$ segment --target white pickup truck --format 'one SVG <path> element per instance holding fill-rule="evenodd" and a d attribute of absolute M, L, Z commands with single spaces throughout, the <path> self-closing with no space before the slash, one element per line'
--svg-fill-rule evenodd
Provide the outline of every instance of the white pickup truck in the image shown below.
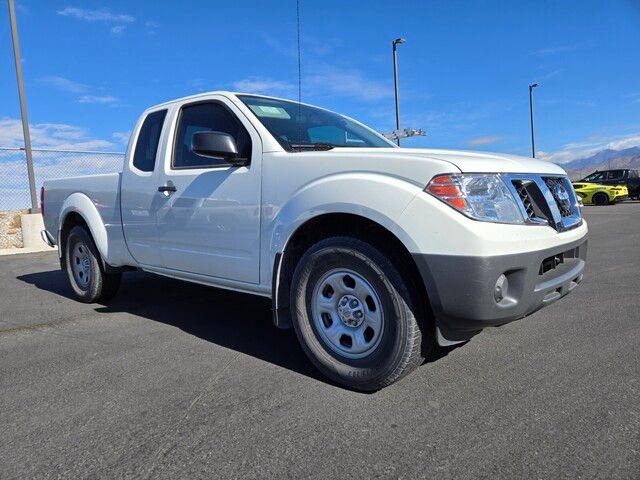
<path fill-rule="evenodd" d="M 45 242 L 58 246 L 61 264 L 78 299 L 87 302 L 105 301 L 117 292 L 122 272 L 134 268 L 183 280 L 265 296 L 272 299 L 275 325 L 282 328 L 294 327 L 300 344 L 313 363 L 331 379 L 356 390 L 375 390 L 391 384 L 419 365 L 434 343 L 444 346 L 466 341 L 486 327 L 518 320 L 566 295 L 582 281 L 587 249 L 587 228 L 570 182 L 559 166 L 533 159 L 490 153 L 400 148 L 359 122 L 321 108 L 269 97 L 214 91 L 169 102 L 145 110 L 132 133 L 121 173 L 79 177 L 45 182 L 42 192 Z"/>

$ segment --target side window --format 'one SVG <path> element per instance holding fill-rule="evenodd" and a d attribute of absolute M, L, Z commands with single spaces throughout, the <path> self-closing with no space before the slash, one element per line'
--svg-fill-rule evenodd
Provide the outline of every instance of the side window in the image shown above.
<path fill-rule="evenodd" d="M 622 179 L 623 175 L 624 172 L 621 170 L 612 170 L 608 172 L 607 180 L 618 180 Z"/>
<path fill-rule="evenodd" d="M 218 159 L 200 156 L 192 152 L 192 139 L 194 132 L 213 131 L 227 133 L 234 137 L 240 156 L 244 158 L 251 158 L 251 140 L 247 131 L 241 123 L 227 108 L 220 104 L 211 102 L 189 105 L 182 108 L 176 134 L 172 167 L 177 168 L 199 168 L 226 165 L 226 160 L 222 158 Z"/>
<path fill-rule="evenodd" d="M 155 167 L 156 156 L 159 143 L 160 136 L 167 110 L 161 110 L 149 114 L 144 121 L 141 128 L 137 140 L 133 160 L 133 165 L 138 169 L 145 172 L 152 172 Z"/>
<path fill-rule="evenodd" d="M 585 178 L 585 181 L 590 182 L 592 182 L 605 179 L 606 172 L 596 172 L 592 174 L 591 174 Z"/>

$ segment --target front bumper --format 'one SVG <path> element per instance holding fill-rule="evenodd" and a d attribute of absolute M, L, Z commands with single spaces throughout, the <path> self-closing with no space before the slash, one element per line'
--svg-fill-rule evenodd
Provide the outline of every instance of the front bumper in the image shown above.
<path fill-rule="evenodd" d="M 446 341 L 454 342 L 467 340 L 487 326 L 498 326 L 524 317 L 570 293 L 582 280 L 587 251 L 586 236 L 573 242 L 552 248 L 531 252 L 486 257 L 418 254 L 413 255 L 424 282 L 440 333 Z M 496 289 L 498 281 L 500 288 Z"/>

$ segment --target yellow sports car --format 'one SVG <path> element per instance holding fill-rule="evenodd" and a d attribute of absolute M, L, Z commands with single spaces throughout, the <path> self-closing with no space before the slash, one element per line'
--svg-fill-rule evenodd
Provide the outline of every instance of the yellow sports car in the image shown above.
<path fill-rule="evenodd" d="M 605 205 L 614 204 L 628 198 L 628 190 L 626 186 L 622 185 L 603 185 L 594 183 L 582 182 L 577 182 L 572 184 L 576 193 L 579 196 L 583 203 L 590 203 L 596 205 Z"/>

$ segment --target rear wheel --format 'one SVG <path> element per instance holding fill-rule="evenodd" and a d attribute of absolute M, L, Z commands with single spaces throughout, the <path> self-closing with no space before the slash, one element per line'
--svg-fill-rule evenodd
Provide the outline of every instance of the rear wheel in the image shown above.
<path fill-rule="evenodd" d="M 66 239 L 65 246 L 66 269 L 70 284 L 77 298 L 83 302 L 90 303 L 109 299 L 117 293 L 121 279 L 121 273 L 105 273 L 98 251 L 89 233 L 82 226 L 75 226 L 69 232 Z"/>
<path fill-rule="evenodd" d="M 421 331 L 418 322 L 419 316 L 418 303 L 407 281 L 389 259 L 379 251 L 363 241 L 346 237 L 334 237 L 322 241 L 310 248 L 301 259 L 294 273 L 292 293 L 293 319 L 295 331 L 304 351 L 321 372 L 333 380 L 354 389 L 368 391 L 380 389 L 400 379 L 423 361 L 424 347 L 433 341 L 433 332 Z"/>
<path fill-rule="evenodd" d="M 596 205 L 601 206 L 608 205 L 609 203 L 609 198 L 605 193 L 601 192 L 600 193 L 596 193 L 593 197 L 593 203 Z"/>

